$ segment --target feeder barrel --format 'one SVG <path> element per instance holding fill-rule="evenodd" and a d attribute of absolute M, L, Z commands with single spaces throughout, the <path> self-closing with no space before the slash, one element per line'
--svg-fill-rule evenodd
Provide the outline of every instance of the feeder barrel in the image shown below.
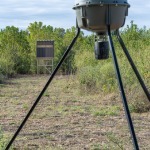
<path fill-rule="evenodd" d="M 130 6 L 127 1 L 128 0 L 116 0 L 118 1 L 110 0 L 77 0 L 75 1 L 75 5 L 73 8 L 76 12 L 77 22 L 79 27 L 83 29 L 99 33 L 108 31 L 107 30 L 107 26 L 110 25 L 112 31 L 118 29 L 124 25 L 126 17 L 128 14 L 128 9 Z"/>

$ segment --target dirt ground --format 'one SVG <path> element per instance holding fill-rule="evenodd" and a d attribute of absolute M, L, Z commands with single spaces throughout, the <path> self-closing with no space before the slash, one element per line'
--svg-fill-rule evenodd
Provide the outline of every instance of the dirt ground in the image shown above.
<path fill-rule="evenodd" d="M 132 150 L 133 148 L 129 130 L 128 131 L 128 126 L 119 94 L 93 94 L 87 93 L 81 94 L 77 81 L 74 76 L 57 76 L 47 90 L 35 110 L 18 136 L 13 145 L 13 149 L 20 150 L 91 150 Z M 47 80 L 49 76 L 41 75 L 39 76 L 21 76 L 8 80 L 6 84 L 0 85 L 0 126 L 5 136 L 7 136 L 9 141 L 17 129 L 23 119 L 29 110 L 39 94 Z M 135 129 L 139 144 L 141 150 L 150 150 L 150 112 L 146 113 L 131 113 L 135 128 Z"/>

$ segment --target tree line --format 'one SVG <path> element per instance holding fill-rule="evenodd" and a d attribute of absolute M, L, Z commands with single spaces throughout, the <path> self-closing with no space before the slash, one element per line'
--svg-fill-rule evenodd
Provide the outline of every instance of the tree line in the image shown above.
<path fill-rule="evenodd" d="M 73 27 L 69 29 L 57 28 L 49 25 L 45 25 L 41 22 L 34 22 L 29 24 L 28 28 L 25 30 L 21 30 L 17 27 L 12 26 L 8 26 L 4 29 L 1 29 L 0 34 L 0 74 L 1 78 L 5 76 L 9 77 L 18 74 L 32 74 L 36 73 L 36 40 L 55 40 L 55 50 L 54 65 L 56 65 L 62 56 L 64 52 L 67 48 L 76 33 L 76 29 L 77 28 Z M 60 70 L 63 73 L 78 72 L 82 69 L 90 66 L 94 68 L 98 65 L 103 65 L 104 61 L 100 62 L 94 59 L 94 34 L 88 35 L 86 37 L 82 31 L 78 40 L 70 54 L 68 56 Z M 122 29 L 121 34 L 128 48 L 133 50 L 130 52 L 137 56 L 138 51 L 146 51 L 143 55 L 137 57 L 142 57 L 142 61 L 140 58 L 140 63 L 145 64 L 146 68 L 140 68 L 145 73 L 147 68 L 149 70 L 149 66 L 147 65 L 145 60 L 149 59 L 149 56 L 147 56 L 148 50 L 150 46 L 150 30 L 145 27 L 139 29 L 137 25 L 132 22 L 130 26 L 129 24 L 126 28 Z M 121 55 L 119 44 L 118 45 L 115 38 L 115 47 L 117 48 L 117 52 L 121 59 Z M 109 59 L 106 64 L 108 65 L 111 60 Z M 136 57 L 137 62 L 139 62 L 138 58 Z M 149 71 L 147 74 L 149 77 Z"/>
<path fill-rule="evenodd" d="M 54 40 L 55 42 L 55 55 L 54 64 L 56 65 L 62 56 L 64 52 L 70 43 L 75 34 L 76 30 L 73 26 L 72 28 L 66 30 L 62 28 L 55 28 L 49 25 L 47 26 L 42 24 L 44 23 L 41 22 L 33 22 L 35 23 L 30 23 L 30 24 L 26 30 L 20 30 L 19 28 L 12 26 L 8 26 L 0 31 L 0 74 L 10 76 L 15 74 L 19 74 L 36 73 L 36 41 L 39 40 Z M 75 50 L 73 50 L 68 57 L 63 65 L 61 69 L 64 72 L 68 71 L 75 68 L 74 64 L 74 60 Z M 78 42 L 74 48 L 75 49 L 79 49 L 81 43 L 85 43 L 82 41 L 85 41 L 83 33 L 81 33 L 79 38 L 80 42 Z"/>

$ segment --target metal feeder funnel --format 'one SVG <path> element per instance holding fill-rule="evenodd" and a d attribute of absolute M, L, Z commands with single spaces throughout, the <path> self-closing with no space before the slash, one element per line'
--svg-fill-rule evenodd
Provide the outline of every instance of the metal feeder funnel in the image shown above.
<path fill-rule="evenodd" d="M 109 23 L 111 30 L 115 30 L 118 29 L 124 25 L 126 17 L 128 14 L 128 9 L 130 6 L 127 2 L 127 0 L 86 0 L 77 0 L 75 1 L 75 5 L 73 8 L 76 12 L 77 21 L 78 27 L 86 30 L 98 33 L 107 32 L 107 26 Z"/>

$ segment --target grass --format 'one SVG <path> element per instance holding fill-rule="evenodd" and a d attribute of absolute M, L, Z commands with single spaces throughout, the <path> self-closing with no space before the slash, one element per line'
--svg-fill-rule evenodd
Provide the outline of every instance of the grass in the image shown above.
<path fill-rule="evenodd" d="M 78 81 L 72 76 L 57 76 L 48 89 L 37 106 L 21 132 L 15 141 L 13 147 L 17 149 L 35 149 L 40 150 L 55 149 L 64 150 L 70 149 L 74 150 L 79 149 L 99 150 L 126 149 L 133 149 L 132 145 L 130 142 L 130 137 L 126 119 L 119 95 L 115 93 L 105 94 L 101 93 L 97 94 L 85 93 L 80 94 Z M 0 125 L 3 130 L 3 137 L 7 137 L 9 134 L 9 140 L 14 133 L 24 117 L 31 107 L 48 78 L 48 76 L 20 76 L 19 78 L 11 79 L 8 84 L 1 86 L 0 93 L 1 97 L 0 98 Z M 141 149 L 150 149 L 149 142 L 149 138 L 148 134 L 150 129 L 150 119 L 149 112 L 141 113 L 131 113 L 134 120 L 135 128 Z"/>
<path fill-rule="evenodd" d="M 1 128 L 0 126 L 0 150 L 4 150 L 7 145 L 8 141 L 8 136 L 5 134 L 4 133 Z M 12 150 L 12 149 L 13 148 L 9 149 Z"/>
<path fill-rule="evenodd" d="M 93 145 L 93 146 L 92 150 L 111 150 L 109 149 L 114 150 L 124 150 L 125 149 L 124 146 L 125 148 L 123 140 L 118 137 L 117 135 L 112 132 L 109 132 L 106 134 L 108 143 L 106 144 L 107 143 L 102 144 L 98 144 L 98 143 Z"/>
<path fill-rule="evenodd" d="M 96 116 L 115 116 L 119 115 L 120 109 L 120 107 L 116 106 L 112 106 L 108 107 L 104 107 L 98 108 L 100 109 L 95 111 L 92 113 Z"/>

